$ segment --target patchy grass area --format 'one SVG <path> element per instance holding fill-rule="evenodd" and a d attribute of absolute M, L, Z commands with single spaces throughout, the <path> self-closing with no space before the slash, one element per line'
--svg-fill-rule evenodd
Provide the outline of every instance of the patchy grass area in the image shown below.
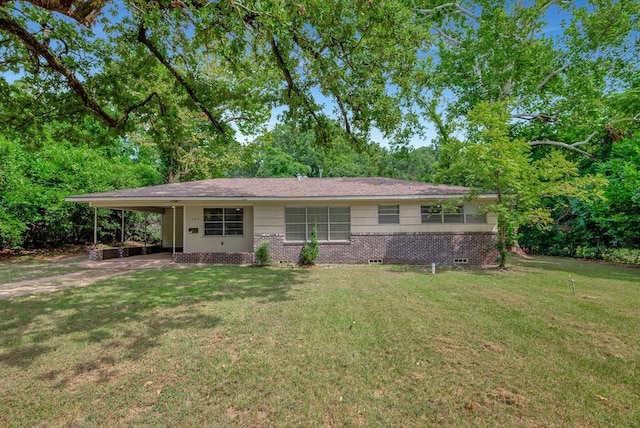
<path fill-rule="evenodd" d="M 346 266 L 309 269 L 261 269 L 245 267 L 190 267 L 135 272 L 82 289 L 0 301 L 0 426 L 125 426 L 132 425 L 201 426 L 205 425 L 266 426 L 399 426 L 634 426 L 640 419 L 640 270 L 550 257 L 519 261 L 510 271 L 447 271 L 432 275 L 427 270 L 389 266 Z M 570 279 L 575 280 L 576 296 L 572 291 Z"/>
<path fill-rule="evenodd" d="M 87 254 L 82 255 L 73 257 L 54 256 L 46 257 L 23 256 L 23 257 L 8 258 L 0 263 L 0 284 L 5 284 L 20 281 L 51 277 L 86 270 L 86 267 L 82 267 L 77 264 L 87 260 Z"/>

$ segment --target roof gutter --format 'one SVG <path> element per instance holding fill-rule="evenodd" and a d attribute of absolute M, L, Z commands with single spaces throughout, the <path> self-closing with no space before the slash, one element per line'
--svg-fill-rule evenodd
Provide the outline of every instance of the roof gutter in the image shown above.
<path fill-rule="evenodd" d="M 347 195 L 337 196 L 326 196 L 316 197 L 312 196 L 298 197 L 263 197 L 227 196 L 223 197 L 209 196 L 185 197 L 174 196 L 168 197 L 85 197 L 81 196 L 64 198 L 67 202 L 90 203 L 98 202 L 102 203 L 137 202 L 151 202 L 172 205 L 182 202 L 213 201 L 251 201 L 270 202 L 293 201 L 324 201 L 347 200 L 365 201 L 378 200 L 407 200 L 430 199 L 440 200 L 443 199 L 459 199 L 469 196 L 465 194 L 439 195 L 401 195 L 351 196 Z M 498 197 L 494 194 L 482 194 L 474 197 L 473 199 L 490 200 Z"/>

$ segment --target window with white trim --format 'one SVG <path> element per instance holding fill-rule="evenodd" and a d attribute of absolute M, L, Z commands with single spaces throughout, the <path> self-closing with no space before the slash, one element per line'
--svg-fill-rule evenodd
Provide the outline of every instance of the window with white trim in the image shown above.
<path fill-rule="evenodd" d="M 244 218 L 244 213 L 243 208 L 204 208 L 204 235 L 209 236 L 243 236 Z"/>
<path fill-rule="evenodd" d="M 378 224 L 400 224 L 399 205 L 378 205 Z"/>
<path fill-rule="evenodd" d="M 445 209 L 440 205 L 421 205 L 421 217 L 422 223 L 459 223 L 474 224 L 486 223 L 486 214 L 482 213 L 464 213 L 464 206 L 458 206 L 453 209 Z"/>
<path fill-rule="evenodd" d="M 304 206 L 306 207 L 285 207 L 285 241 L 305 241 L 310 239 L 312 230 L 315 223 L 317 230 L 317 239 L 320 241 L 344 241 L 350 239 L 350 207 Z"/>

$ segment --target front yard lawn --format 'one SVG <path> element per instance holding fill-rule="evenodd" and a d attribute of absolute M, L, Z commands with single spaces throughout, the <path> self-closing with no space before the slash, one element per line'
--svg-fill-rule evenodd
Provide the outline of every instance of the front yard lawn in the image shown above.
<path fill-rule="evenodd" d="M 35 258 L 23 257 L 14 260 L 10 259 L 0 262 L 0 285 L 14 282 L 44 278 L 67 274 L 82 271 L 88 269 L 80 264 L 87 260 L 86 254 L 81 256 L 71 257 L 58 260 L 54 259 L 43 260 L 39 260 Z"/>
<path fill-rule="evenodd" d="M 229 266 L 194 266 L 134 272 L 84 288 L 0 301 L 0 426 L 409 426 L 634 426 L 640 419 L 640 270 L 564 259 L 538 258 L 520 261 L 508 271 L 450 270 L 431 275 L 430 269 L 389 266 L 323 266 L 313 269 L 265 269 Z M 575 280 L 576 296 L 569 280 Z"/>

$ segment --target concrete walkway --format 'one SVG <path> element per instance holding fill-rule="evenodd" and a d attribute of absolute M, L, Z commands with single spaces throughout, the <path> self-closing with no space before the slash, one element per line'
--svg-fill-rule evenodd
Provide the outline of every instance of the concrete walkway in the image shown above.
<path fill-rule="evenodd" d="M 102 261 L 93 261 L 87 260 L 78 264 L 81 266 L 93 269 L 109 269 L 122 270 L 120 269 L 132 270 L 156 268 L 166 267 L 170 265 L 175 265 L 172 261 L 170 253 L 156 253 L 156 254 L 132 256 L 132 257 L 110 259 Z"/>
<path fill-rule="evenodd" d="M 157 254 L 135 256 L 127 258 L 111 259 L 103 261 L 82 261 L 75 265 L 84 269 L 82 271 L 66 274 L 0 284 L 0 300 L 13 297 L 33 294 L 48 293 L 68 288 L 85 287 L 99 281 L 142 269 L 156 269 L 174 265 L 171 260 L 171 253 L 159 253 Z"/>

